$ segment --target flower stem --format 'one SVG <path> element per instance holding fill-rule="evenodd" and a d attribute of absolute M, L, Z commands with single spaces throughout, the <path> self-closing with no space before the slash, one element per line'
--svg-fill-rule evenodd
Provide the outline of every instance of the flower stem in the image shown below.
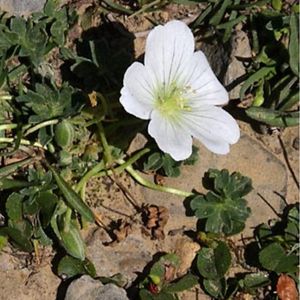
<path fill-rule="evenodd" d="M 98 122 L 97 124 L 99 136 L 103 147 L 104 153 L 104 157 L 106 165 L 110 166 L 112 162 L 112 158 L 110 149 L 106 138 L 105 133 L 103 126 L 101 122 Z"/>
<path fill-rule="evenodd" d="M 103 161 L 102 161 L 96 165 L 89 171 L 84 175 L 78 183 L 75 189 L 77 192 L 82 191 L 83 187 L 84 189 L 86 184 L 92 177 L 101 177 L 107 175 L 118 174 L 125 170 L 126 168 L 134 163 L 144 155 L 150 151 L 150 149 L 148 148 L 144 148 L 129 159 L 127 161 L 123 163 L 112 171 L 113 170 L 103 170 L 105 166 Z"/>
<path fill-rule="evenodd" d="M 44 149 L 46 149 L 47 151 L 47 147 L 42 145 L 39 143 L 38 142 L 32 143 L 28 140 L 22 139 L 21 138 L 20 144 L 23 145 L 29 146 L 32 145 L 32 146 Z M 12 143 L 14 142 L 14 138 L 7 138 L 1 137 L 0 139 L 0 143 Z"/>
<path fill-rule="evenodd" d="M 77 193 L 78 192 L 85 188 L 85 186 L 88 181 L 94 176 L 102 170 L 103 170 L 105 166 L 103 161 L 102 161 L 96 165 L 84 175 L 78 183 L 75 189 Z"/>
<path fill-rule="evenodd" d="M 5 94 L 0 94 L 0 100 L 11 100 L 13 97 L 11 95 Z"/>
<path fill-rule="evenodd" d="M 18 124 L 1 124 L 0 127 L 0 131 L 8 129 L 13 129 L 18 127 Z"/>
<path fill-rule="evenodd" d="M 139 10 L 129 16 L 131 18 L 141 13 L 146 11 L 148 9 L 160 3 L 162 1 L 160 0 L 156 0 L 148 4 L 146 4 Z"/>
<path fill-rule="evenodd" d="M 57 119 L 53 119 L 55 120 L 49 120 L 36 125 L 32 127 L 25 132 L 24 137 L 42 128 L 50 125 L 54 125 L 58 123 L 60 121 Z"/>
<path fill-rule="evenodd" d="M 130 165 L 125 168 L 128 173 L 139 183 L 144 186 L 154 190 L 158 190 L 158 191 L 171 193 L 179 196 L 188 197 L 194 195 L 193 193 L 188 192 L 173 188 L 169 187 L 163 186 L 158 185 L 145 179 L 141 176 L 133 169 L 131 165 Z M 123 160 L 119 160 L 120 164 L 121 163 L 125 162 Z"/>

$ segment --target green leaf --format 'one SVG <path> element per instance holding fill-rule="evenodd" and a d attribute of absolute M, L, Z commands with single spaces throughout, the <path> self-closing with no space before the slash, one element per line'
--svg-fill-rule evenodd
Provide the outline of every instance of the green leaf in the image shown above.
<path fill-rule="evenodd" d="M 39 227 L 35 229 L 34 234 L 35 239 L 37 239 L 41 245 L 46 246 L 52 245 L 53 243 L 51 239 L 47 236 L 44 230 L 41 226 L 37 226 Z"/>
<path fill-rule="evenodd" d="M 12 193 L 8 198 L 6 202 L 6 212 L 9 218 L 14 222 L 15 222 L 19 221 L 23 219 L 23 208 L 22 210 L 23 204 L 23 196 L 17 193 Z"/>
<path fill-rule="evenodd" d="M 282 4 L 282 0 L 272 0 L 272 6 L 275 10 L 280 11 L 281 11 L 283 3 Z"/>
<path fill-rule="evenodd" d="M 209 169 L 208 174 L 209 172 L 209 178 L 214 179 L 214 185 L 215 191 L 222 195 L 226 197 L 230 197 L 233 199 L 242 197 L 248 194 L 252 189 L 252 182 L 250 178 L 243 176 L 237 172 L 233 172 L 230 176 L 228 170 L 224 169 L 220 171 L 215 169 Z"/>
<path fill-rule="evenodd" d="M 46 4 L 45 5 L 43 10 L 46 15 L 52 17 L 54 17 L 56 12 L 57 5 L 55 0 L 47 0 Z"/>
<path fill-rule="evenodd" d="M 200 219 L 207 218 L 211 217 L 211 216 L 215 215 L 215 208 L 218 203 L 220 203 L 220 198 L 211 192 L 207 192 L 209 193 L 205 196 L 195 196 L 192 200 L 190 204 L 191 208 L 195 211 L 195 216 Z"/>
<path fill-rule="evenodd" d="M 98 276 L 97 279 L 98 279 L 104 284 L 112 283 L 120 287 L 124 287 L 127 283 L 127 280 L 124 275 L 120 274 L 122 273 L 118 273 L 111 276 L 110 277 Z"/>
<path fill-rule="evenodd" d="M 5 178 L 1 178 L 0 181 L 0 191 L 12 189 L 18 189 L 30 186 L 32 184 L 26 181 L 17 180 L 13 179 Z"/>
<path fill-rule="evenodd" d="M 165 254 L 155 263 L 154 264 L 151 268 L 149 275 L 148 275 L 152 282 L 154 282 L 156 285 L 161 286 L 164 284 L 165 268 L 166 265 L 170 265 L 174 267 L 174 268 L 178 268 L 180 261 L 179 257 L 177 255 L 173 254 Z"/>
<path fill-rule="evenodd" d="M 23 212 L 24 216 L 33 216 L 37 214 L 39 210 L 39 207 L 35 196 L 31 196 L 33 197 L 30 197 L 23 202 Z"/>
<path fill-rule="evenodd" d="M 139 298 L 142 300 L 154 300 L 157 299 L 153 297 L 155 297 L 151 292 L 146 289 L 141 289 L 139 292 Z"/>
<path fill-rule="evenodd" d="M 26 20 L 25 22 L 24 18 L 18 17 L 16 17 L 11 19 L 10 27 L 11 31 L 12 31 L 18 34 L 19 38 L 20 39 L 21 39 L 25 38 L 26 32 Z"/>
<path fill-rule="evenodd" d="M 23 232 L 15 228 L 10 227 L 6 227 L 5 229 L 4 227 L 4 231 L 9 237 L 15 246 L 16 246 L 22 250 L 28 252 L 32 252 L 33 250 L 33 246 L 30 240 L 27 236 L 23 234 Z"/>
<path fill-rule="evenodd" d="M 59 262 L 57 270 L 59 276 L 65 280 L 73 277 L 78 275 L 87 274 L 91 276 L 91 277 L 95 277 L 96 275 L 95 269 L 91 262 L 88 260 L 82 261 L 73 257 L 69 256 L 64 256 Z"/>
<path fill-rule="evenodd" d="M 259 260 L 261 264 L 265 269 L 279 273 L 289 272 L 294 273 L 297 269 L 298 261 L 298 257 L 295 254 L 287 255 L 286 254 L 283 247 L 279 244 L 275 242 L 271 244 L 262 249 L 259 254 Z"/>
<path fill-rule="evenodd" d="M 216 266 L 216 268 L 219 278 L 224 276 L 225 274 L 228 270 L 230 266 L 231 262 L 231 256 L 229 248 L 225 242 L 220 241 L 219 240 L 218 245 L 214 250 L 214 258 Z"/>
<path fill-rule="evenodd" d="M 155 171 L 159 169 L 163 166 L 163 162 L 162 155 L 160 153 L 156 152 L 152 154 L 148 157 L 148 158 L 146 162 L 144 163 L 143 168 L 146 171 L 152 170 Z"/>
<path fill-rule="evenodd" d="M 225 242 L 219 241 L 217 247 L 213 249 L 214 248 L 202 248 L 199 253 L 197 257 L 197 267 L 201 275 L 205 278 L 213 280 L 221 279 L 229 269 L 231 262 L 231 256 L 230 251 Z"/>
<path fill-rule="evenodd" d="M 209 191 L 206 196 L 201 196 L 197 195 L 193 197 L 190 203 L 191 209 L 195 212 L 195 216 L 200 219 L 206 219 L 205 228 L 206 232 L 229 235 L 235 234 L 242 231 L 245 225 L 246 220 L 250 214 L 250 208 L 247 207 L 247 202 L 242 197 L 249 193 L 251 191 L 252 187 L 251 179 L 235 172 L 230 175 L 229 174 L 228 170 L 219 171 L 211 168 L 208 172 L 209 177 L 213 180 L 214 192 Z"/>
<path fill-rule="evenodd" d="M 299 90 L 294 90 L 296 91 L 291 91 L 288 96 L 284 99 L 282 101 L 278 107 L 277 107 L 279 111 L 286 111 L 290 109 L 296 104 L 298 103 L 300 98 L 300 94 Z"/>
<path fill-rule="evenodd" d="M 180 163 L 176 161 L 168 154 L 164 154 L 163 157 L 163 165 L 162 167 L 166 176 L 171 177 L 178 177 L 180 174 L 180 168 L 179 170 Z"/>
<path fill-rule="evenodd" d="M 85 259 L 85 244 L 76 225 L 75 225 L 73 221 L 69 222 L 69 227 L 67 231 L 64 227 L 59 233 L 60 233 L 61 243 L 67 252 L 67 253 L 76 258 L 82 261 L 86 260 Z"/>
<path fill-rule="evenodd" d="M 53 37 L 53 39 L 57 45 L 63 46 L 65 43 L 65 36 L 64 31 L 65 33 L 66 28 L 64 28 L 64 26 L 65 24 L 59 21 L 55 21 L 52 25 L 50 29 L 50 31 Z"/>
<path fill-rule="evenodd" d="M 299 124 L 299 113 L 298 111 L 294 112 L 287 112 L 279 111 L 261 107 L 251 107 L 246 110 L 246 114 L 253 119 L 271 126 L 281 127 L 298 126 Z"/>
<path fill-rule="evenodd" d="M 69 26 L 68 24 L 68 20 L 66 8 L 65 7 L 54 13 L 56 14 L 53 16 L 55 17 L 55 21 L 52 25 L 50 29 L 51 35 L 52 33 L 52 38 L 57 45 L 59 46 L 63 46 L 65 43 L 65 33 L 67 30 Z"/>
<path fill-rule="evenodd" d="M 265 286 L 269 285 L 271 282 L 269 278 L 268 273 L 253 273 L 249 274 L 246 274 L 244 278 L 243 279 L 239 281 L 239 285 L 240 285 L 243 291 L 253 294 L 257 292 L 257 289 Z"/>
<path fill-rule="evenodd" d="M 287 225 L 285 229 L 285 240 L 288 242 L 297 243 L 299 234 L 299 208 L 298 206 L 290 209 L 287 220 Z"/>
<path fill-rule="evenodd" d="M 289 50 L 289 61 L 290 67 L 294 74 L 299 77 L 299 34 L 298 30 L 299 26 L 298 18 L 300 17 L 294 13 L 293 12 L 290 18 L 290 29 Z"/>
<path fill-rule="evenodd" d="M 149 290 L 145 289 L 141 289 L 139 292 L 139 299 L 144 300 L 177 300 L 176 296 L 172 294 L 168 293 L 167 293 L 163 290 L 157 294 L 152 294 Z"/>
<path fill-rule="evenodd" d="M 176 300 L 179 298 L 176 298 L 176 296 L 172 294 L 168 293 L 167 293 L 163 290 L 153 299 L 158 300 Z"/>
<path fill-rule="evenodd" d="M 231 29 L 231 31 L 233 27 L 240 23 L 241 23 L 247 19 L 247 17 L 245 16 L 240 16 L 236 18 L 227 22 L 223 23 L 220 24 L 215 27 L 220 30 L 223 29 Z"/>
<path fill-rule="evenodd" d="M 195 286 L 198 282 L 198 277 L 195 276 L 191 274 L 187 274 L 175 282 L 173 282 L 164 288 L 164 291 L 168 293 L 176 293 L 184 291 L 189 289 Z"/>
<path fill-rule="evenodd" d="M 160 171 L 165 175 L 169 177 L 177 177 L 180 175 L 180 171 L 179 167 L 181 164 L 181 162 L 176 161 L 172 159 L 172 157 L 168 154 L 164 154 L 157 152 L 155 152 L 149 156 L 147 160 L 144 164 L 144 170 L 147 171 L 151 170 L 155 171 L 159 170 Z M 194 160 L 194 158 L 191 159 Z"/>
<path fill-rule="evenodd" d="M 1 168 L 0 171 L 0 178 L 6 177 L 14 173 L 20 168 L 30 164 L 30 163 L 34 161 L 34 159 L 32 158 L 29 158 L 13 163 L 10 164 Z"/>
<path fill-rule="evenodd" d="M 107 4 L 109 7 L 118 12 L 124 13 L 127 14 L 132 14 L 133 12 L 132 10 L 125 7 L 119 4 L 114 2 L 111 0 L 103 0 L 103 2 Z"/>
<path fill-rule="evenodd" d="M 58 201 L 58 197 L 50 191 L 41 191 L 37 196 L 36 200 L 39 205 L 40 211 L 40 216 L 43 227 L 47 227 L 48 226 L 50 222 L 55 209 L 56 205 Z"/>
<path fill-rule="evenodd" d="M 210 25 L 217 26 L 221 22 L 226 11 L 228 6 L 232 4 L 232 0 L 223 0 L 225 1 L 220 1 L 221 5 L 216 11 L 216 12 L 213 17 L 210 18 L 209 23 Z"/>
<path fill-rule="evenodd" d="M 190 157 L 183 161 L 183 164 L 186 165 L 195 165 L 196 161 L 197 162 L 199 158 L 199 150 L 196 146 L 192 146 L 192 153 Z"/>
<path fill-rule="evenodd" d="M 94 222 L 94 216 L 92 212 L 86 203 L 84 203 L 80 197 L 70 186 L 57 172 L 57 171 L 48 164 L 47 165 L 48 167 L 52 173 L 57 184 L 63 195 L 65 200 L 70 207 L 74 209 L 79 213 L 89 222 Z"/>
<path fill-rule="evenodd" d="M 80 108 L 81 103 L 72 103 L 72 96 L 74 92 L 72 88 L 64 84 L 59 90 L 54 87 L 47 86 L 46 84 L 35 84 L 35 91 L 28 90 L 27 94 L 21 95 L 17 97 L 17 101 L 19 102 L 27 108 L 27 111 L 24 110 L 24 115 L 28 114 L 28 108 L 34 112 L 34 114 L 30 113 L 29 122 L 36 123 L 55 118 L 69 115 L 76 112 Z"/>
<path fill-rule="evenodd" d="M 200 14 L 192 24 L 192 25 L 193 28 L 197 28 L 198 26 L 203 24 L 211 13 L 213 9 L 213 8 L 212 4 L 208 4 L 208 5 L 204 11 Z"/>
<path fill-rule="evenodd" d="M 259 70 L 249 76 L 243 84 L 240 91 L 240 99 L 243 99 L 247 90 L 253 86 L 254 84 L 259 82 L 264 79 L 269 79 L 275 75 L 276 74 L 276 70 L 274 66 L 266 66 L 259 69 Z"/>
<path fill-rule="evenodd" d="M 226 283 L 224 279 L 215 280 L 209 279 L 204 279 L 203 282 L 204 289 L 213 297 L 218 299 L 220 298 L 224 298 L 222 297 L 225 293 L 226 287 Z"/>

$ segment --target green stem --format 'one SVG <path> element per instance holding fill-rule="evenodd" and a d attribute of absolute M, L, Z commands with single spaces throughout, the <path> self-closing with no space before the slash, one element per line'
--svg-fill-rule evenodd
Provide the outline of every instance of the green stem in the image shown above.
<path fill-rule="evenodd" d="M 156 190 L 163 192 L 171 193 L 176 195 L 186 197 L 192 196 L 195 194 L 188 192 L 177 189 L 169 187 L 163 186 L 158 185 L 152 182 L 145 179 L 136 172 L 132 167 L 133 166 L 127 166 L 125 169 L 136 181 L 142 185 L 151 189 Z M 123 160 L 119 160 L 120 163 L 124 163 L 124 161 Z"/>
<path fill-rule="evenodd" d="M 145 4 L 142 8 L 131 15 L 129 17 L 131 18 L 139 14 L 144 12 L 148 9 L 156 5 L 156 4 L 160 4 L 161 0 L 157 0 L 155 1 L 154 1 L 148 4 Z"/>
<path fill-rule="evenodd" d="M 126 162 L 123 160 L 117 160 L 117 163 L 121 165 L 120 166 L 113 169 L 113 170 L 114 171 L 110 170 L 103 171 L 95 175 L 95 177 L 101 177 L 107 175 L 119 174 L 125 170 L 126 170 L 127 167 L 132 165 L 134 163 L 142 156 L 151 150 L 147 148 L 145 148 L 131 158 L 127 161 Z"/>
<path fill-rule="evenodd" d="M 10 95 L 0 95 L 0 100 L 11 100 L 13 97 Z"/>
<path fill-rule="evenodd" d="M 110 149 L 106 138 L 105 133 L 103 126 L 101 122 L 99 122 L 98 124 L 97 122 L 98 131 L 100 138 L 104 151 L 104 156 L 106 164 L 109 165 L 112 163 L 112 159 Z"/>
<path fill-rule="evenodd" d="M 144 148 L 118 167 L 113 170 L 107 170 L 101 171 L 103 170 L 105 166 L 103 161 L 102 161 L 95 166 L 83 176 L 81 180 L 78 183 L 76 189 L 75 187 L 76 192 L 82 191 L 82 190 L 88 181 L 93 177 L 101 177 L 107 175 L 119 174 L 126 169 L 126 168 L 134 163 L 147 153 L 150 152 L 150 148 Z"/>
<path fill-rule="evenodd" d="M 39 143 L 38 142 L 32 143 L 28 140 L 22 139 L 21 138 L 20 144 L 23 145 L 29 146 L 31 145 L 35 147 L 42 148 L 47 150 L 47 147 L 42 145 Z M 0 137 L 0 143 L 14 143 L 15 138 L 6 138 L 2 137 L 1 139 Z"/>
<path fill-rule="evenodd" d="M 8 129 L 13 129 L 18 127 L 18 124 L 1 124 L 0 127 L 0 131 Z"/>
<path fill-rule="evenodd" d="M 84 175 L 78 183 L 75 189 L 76 193 L 77 192 L 81 191 L 84 187 L 85 185 L 90 179 L 91 178 L 97 174 L 102 170 L 103 170 L 105 166 L 103 161 L 102 161 L 96 165 L 89 171 Z"/>
<path fill-rule="evenodd" d="M 50 125 L 54 125 L 58 123 L 60 121 L 57 119 L 53 119 L 55 120 L 49 120 L 36 125 L 32 127 L 25 132 L 24 137 L 25 137 L 30 134 L 42 128 Z"/>

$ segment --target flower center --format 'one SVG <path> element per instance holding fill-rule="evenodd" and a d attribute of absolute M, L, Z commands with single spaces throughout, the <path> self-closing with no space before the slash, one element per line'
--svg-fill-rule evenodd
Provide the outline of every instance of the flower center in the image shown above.
<path fill-rule="evenodd" d="M 177 116 L 182 110 L 186 110 L 186 111 L 190 110 L 190 106 L 187 104 L 188 102 L 184 95 L 185 94 L 185 90 L 184 88 L 180 88 L 174 83 L 173 83 L 168 87 L 163 87 L 158 90 L 155 102 L 157 108 L 164 116 L 173 118 Z"/>

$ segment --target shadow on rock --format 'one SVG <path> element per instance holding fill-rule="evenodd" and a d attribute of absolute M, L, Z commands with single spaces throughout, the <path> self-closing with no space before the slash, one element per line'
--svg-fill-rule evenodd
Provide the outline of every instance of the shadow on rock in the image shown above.
<path fill-rule="evenodd" d="M 124 73 L 132 62 L 134 57 L 134 49 L 133 45 L 134 35 L 129 32 L 121 23 L 115 22 L 103 23 L 98 27 L 91 28 L 83 32 L 80 38 L 75 41 L 76 54 L 69 54 L 67 62 L 61 66 L 63 80 L 68 81 L 74 86 L 82 89 L 88 93 L 94 91 L 100 92 L 104 94 L 111 93 L 118 94 L 122 85 Z"/>

